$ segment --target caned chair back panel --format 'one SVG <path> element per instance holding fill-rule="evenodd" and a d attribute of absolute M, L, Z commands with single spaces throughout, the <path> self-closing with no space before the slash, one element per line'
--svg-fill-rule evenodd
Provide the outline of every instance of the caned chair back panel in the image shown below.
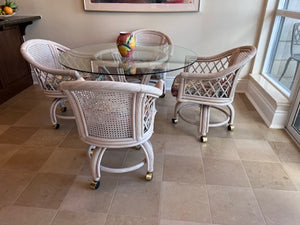
<path fill-rule="evenodd" d="M 66 70 L 60 65 L 59 60 L 59 54 L 64 51 L 69 50 L 69 48 L 54 42 L 48 40 L 38 39 L 33 39 L 27 41 L 22 44 L 21 48 L 21 52 L 23 56 L 30 64 L 33 70 L 40 85 L 45 91 L 46 94 L 51 94 L 52 93 L 56 95 L 61 91 L 57 91 L 58 84 L 63 81 L 76 80 L 80 77 L 75 75 L 75 71 Z"/>
<path fill-rule="evenodd" d="M 227 103 L 233 101 L 234 93 L 238 79 L 238 75 L 241 69 L 255 54 L 255 48 L 251 46 L 245 46 L 230 50 L 218 55 L 211 57 L 200 57 L 190 66 L 185 68 L 183 73 L 179 77 L 175 78 L 181 83 L 181 88 L 178 93 L 179 98 L 199 101 L 200 97 L 203 101 L 210 102 L 213 104 L 218 103 Z M 188 57 L 185 63 L 190 63 Z"/>
<path fill-rule="evenodd" d="M 166 34 L 159 31 L 148 29 L 139 29 L 132 32 L 132 33 L 136 41 L 136 46 L 159 46 L 159 49 L 165 53 L 169 56 L 173 55 L 172 39 Z M 153 74 L 150 79 L 148 83 L 153 85 L 154 84 L 159 80 L 161 79 L 165 81 L 166 79 L 166 72 L 158 74 Z M 142 82 L 146 83 L 148 82 L 144 82 L 150 78 L 144 77 L 143 77 Z M 168 65 L 164 63 L 160 66 L 166 69 Z M 164 87 L 163 95 L 161 96 L 165 96 L 166 88 Z M 132 80 L 129 76 L 128 81 Z M 133 79 L 133 83 L 134 82 L 136 82 L 136 79 Z"/>
<path fill-rule="evenodd" d="M 119 82 L 109 81 L 76 81 L 74 82 L 64 82 L 60 85 L 63 91 L 66 93 L 74 111 L 79 133 L 82 139 L 86 142 L 92 145 L 107 147 L 124 146 L 133 146 L 150 138 L 153 132 L 154 117 L 156 113 L 155 104 L 155 99 L 161 94 L 161 90 L 155 87 L 139 84 Z"/>
<path fill-rule="evenodd" d="M 152 30 L 148 29 L 139 29 L 132 32 L 134 37 L 136 41 L 136 45 L 138 46 L 143 45 L 143 46 L 147 46 L 171 45 L 172 43 L 172 42 L 171 38 L 167 35 L 159 31 Z"/>
<path fill-rule="evenodd" d="M 57 114 L 57 107 L 60 106 L 62 113 L 67 109 L 64 103 L 66 101 L 64 93 L 58 89 L 58 85 L 63 81 L 82 80 L 83 79 L 78 72 L 71 70 L 64 69 L 59 62 L 59 53 L 68 50 L 68 48 L 57 43 L 53 42 L 49 40 L 37 39 L 33 39 L 26 41 L 22 44 L 20 49 L 21 53 L 24 58 L 30 65 L 33 71 L 40 86 L 44 91 L 45 95 L 53 99 L 50 108 L 50 120 L 56 130 L 59 126 L 57 118 L 64 119 L 74 119 L 74 117 L 72 116 Z"/>

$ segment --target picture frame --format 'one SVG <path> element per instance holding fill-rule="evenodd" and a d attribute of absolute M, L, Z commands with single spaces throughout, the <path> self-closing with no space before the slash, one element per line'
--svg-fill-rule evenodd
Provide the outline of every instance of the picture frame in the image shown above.
<path fill-rule="evenodd" d="M 99 11 L 120 12 L 196 12 L 200 10 L 200 0 L 84 0 L 84 9 L 87 11 Z"/>

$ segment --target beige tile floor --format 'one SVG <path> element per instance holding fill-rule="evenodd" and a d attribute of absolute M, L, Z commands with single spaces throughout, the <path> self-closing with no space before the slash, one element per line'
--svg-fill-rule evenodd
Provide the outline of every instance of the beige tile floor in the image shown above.
<path fill-rule="evenodd" d="M 100 189 L 94 191 L 88 188 L 91 179 L 88 160 L 86 152 L 88 146 L 79 140 L 74 121 L 61 121 L 61 127 L 58 131 L 51 128 L 48 116 L 49 101 L 37 87 L 31 87 L 0 106 L 0 225 L 213 225 L 300 225 L 300 153 L 284 130 L 268 129 L 244 95 L 238 93 L 235 99 L 236 115 L 235 131 L 229 133 L 225 127 L 211 128 L 208 135 L 208 142 L 204 144 L 198 141 L 197 129 L 181 120 L 176 126 L 171 123 L 172 113 L 175 100 L 168 92 L 166 97 L 157 101 L 158 114 L 156 118 L 155 133 L 151 139 L 155 153 L 155 169 L 154 178 L 150 183 L 144 180 L 145 168 L 129 173 L 119 175 L 103 173 Z M 105 156 L 105 163 L 116 166 L 130 164 L 143 157 L 142 152 L 133 149 L 108 151 Z M 188 114 L 193 115 L 191 109 Z"/>

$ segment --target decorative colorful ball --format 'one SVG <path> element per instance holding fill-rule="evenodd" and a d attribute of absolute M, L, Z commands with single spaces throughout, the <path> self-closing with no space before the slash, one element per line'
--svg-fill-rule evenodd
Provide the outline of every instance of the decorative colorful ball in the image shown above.
<path fill-rule="evenodd" d="M 120 34 L 118 37 L 116 42 L 117 44 L 118 49 L 122 57 L 129 57 L 132 55 L 133 51 L 134 47 L 135 49 L 136 44 L 135 40 L 131 32 L 120 32 Z"/>

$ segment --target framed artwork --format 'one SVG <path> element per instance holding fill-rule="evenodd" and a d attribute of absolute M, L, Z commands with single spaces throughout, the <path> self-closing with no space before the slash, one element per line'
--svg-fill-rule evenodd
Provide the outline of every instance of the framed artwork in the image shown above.
<path fill-rule="evenodd" d="M 119 12 L 174 12 L 199 11 L 200 5 L 200 0 L 84 0 L 84 9 L 87 11 L 109 11 L 114 12 L 112 11 Z"/>

